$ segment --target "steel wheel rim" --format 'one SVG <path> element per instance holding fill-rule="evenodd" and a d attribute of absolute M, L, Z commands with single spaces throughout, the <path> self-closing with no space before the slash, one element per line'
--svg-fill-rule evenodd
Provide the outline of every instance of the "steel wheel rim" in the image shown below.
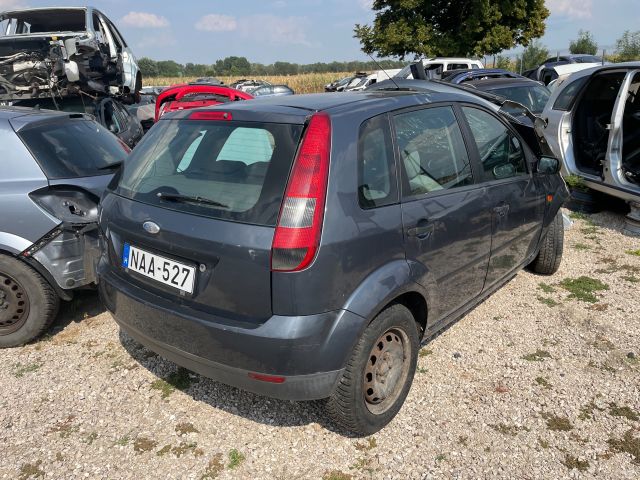
<path fill-rule="evenodd" d="M 409 372 L 410 358 L 410 344 L 409 339 L 405 332 L 398 328 L 394 327 L 384 332 L 374 344 L 369 354 L 363 377 L 363 389 L 365 404 L 370 412 L 378 415 L 383 413 L 393 406 L 401 394 Z"/>
<path fill-rule="evenodd" d="M 24 326 L 29 314 L 29 299 L 27 293 L 20 283 L 12 277 L 5 273 L 0 272 L 0 336 L 10 335 Z"/>

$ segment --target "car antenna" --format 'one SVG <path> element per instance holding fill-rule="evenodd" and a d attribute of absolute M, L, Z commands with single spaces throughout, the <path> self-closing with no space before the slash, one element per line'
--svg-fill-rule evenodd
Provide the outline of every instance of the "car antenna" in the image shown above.
<path fill-rule="evenodd" d="M 367 53 L 368 57 L 369 56 L 379 69 L 383 71 L 384 73 L 395 86 L 398 91 L 402 89 L 400 87 L 393 78 L 387 73 L 385 69 L 383 69 L 379 63 L 371 54 Z"/>

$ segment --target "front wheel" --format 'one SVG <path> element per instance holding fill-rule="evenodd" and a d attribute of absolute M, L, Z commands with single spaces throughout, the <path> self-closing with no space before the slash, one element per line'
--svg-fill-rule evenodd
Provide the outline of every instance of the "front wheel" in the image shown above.
<path fill-rule="evenodd" d="M 560 266 L 563 254 L 564 236 L 564 223 L 561 211 L 558 211 L 555 218 L 551 223 L 545 236 L 542 241 L 541 249 L 536 257 L 528 267 L 533 272 L 544 275 L 551 275 L 557 272 Z"/>
<path fill-rule="evenodd" d="M 402 305 L 394 304 L 381 312 L 366 329 L 356 345 L 344 371 L 327 403 L 328 413 L 337 424 L 353 433 L 361 435 L 370 435 L 380 430 L 392 420 L 401 408 L 409 391 L 415 373 L 419 343 L 418 328 L 410 311 Z"/>
<path fill-rule="evenodd" d="M 36 338 L 46 330 L 56 316 L 59 304 L 59 297 L 44 278 L 29 266 L 17 259 L 4 255 L 0 255 L 0 348 L 20 346 Z"/>

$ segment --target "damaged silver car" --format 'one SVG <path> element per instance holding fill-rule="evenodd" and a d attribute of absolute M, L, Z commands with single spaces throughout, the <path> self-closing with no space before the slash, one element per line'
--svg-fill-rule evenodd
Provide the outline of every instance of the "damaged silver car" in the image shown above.
<path fill-rule="evenodd" d="M 99 199 L 110 180 L 128 155 L 129 149 L 123 142 L 87 115 L 17 107 L 0 107 L 0 154 L 4 171 L 0 178 L 0 303 L 0 348 L 18 346 L 28 342 L 43 333 L 55 318 L 60 300 L 70 300 L 75 289 L 91 286 L 96 282 L 95 264 L 99 256 L 99 239 L 97 227 Z"/>
<path fill-rule="evenodd" d="M 84 92 L 122 96 L 125 101 L 134 102 L 142 86 L 142 77 L 135 58 L 124 39 L 112 22 L 99 11 L 91 7 L 40 8 L 7 11 L 0 14 L 0 102 L 31 98 L 52 97 L 63 97 Z"/>
<path fill-rule="evenodd" d="M 562 159 L 565 179 L 571 176 L 579 177 L 581 186 L 619 198 L 629 203 L 631 211 L 627 217 L 626 232 L 632 234 L 640 234 L 640 62 L 600 66 L 579 71 L 566 76 L 561 75 L 556 82 L 553 93 L 541 117 L 543 122 L 536 127 L 543 130 L 544 136 L 556 155 Z"/>

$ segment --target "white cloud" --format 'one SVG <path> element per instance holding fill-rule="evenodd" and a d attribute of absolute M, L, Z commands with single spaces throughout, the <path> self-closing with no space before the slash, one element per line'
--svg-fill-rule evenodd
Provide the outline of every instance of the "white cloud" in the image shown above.
<path fill-rule="evenodd" d="M 243 36 L 256 39 L 256 41 L 264 42 L 276 45 L 286 45 L 290 44 L 312 46 L 308 40 L 305 32 L 308 21 L 305 17 L 284 17 L 267 14 L 253 15 L 240 19 L 239 24 L 239 28 Z"/>
<path fill-rule="evenodd" d="M 236 30 L 238 24 L 235 18 L 231 16 L 216 14 L 209 14 L 201 18 L 195 25 L 196 29 L 204 31 L 219 32 L 232 31 Z"/>
<path fill-rule="evenodd" d="M 25 4 L 19 0 L 0 0 L 0 12 L 1 12 L 14 9 L 23 8 L 27 8 Z"/>
<path fill-rule="evenodd" d="M 143 28 L 161 28 L 169 26 L 169 21 L 164 17 L 152 13 L 131 11 L 120 20 L 123 24 L 130 27 Z"/>
<path fill-rule="evenodd" d="M 372 10 L 373 2 L 373 0 L 358 0 L 358 2 L 361 8 L 368 11 Z"/>
<path fill-rule="evenodd" d="M 574 19 L 592 18 L 593 0 L 547 0 L 547 6 L 552 14 L 562 15 Z"/>

